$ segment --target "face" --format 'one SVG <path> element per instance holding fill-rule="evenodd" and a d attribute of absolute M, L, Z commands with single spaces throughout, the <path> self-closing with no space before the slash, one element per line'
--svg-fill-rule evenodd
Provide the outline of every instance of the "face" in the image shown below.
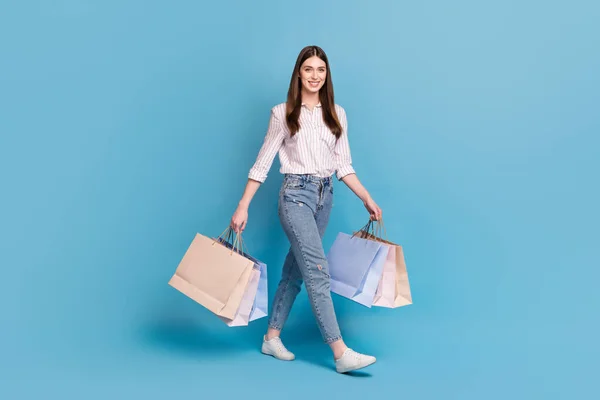
<path fill-rule="evenodd" d="M 300 77 L 303 88 L 306 92 L 312 93 L 319 92 L 325 82 L 327 72 L 326 63 L 317 56 L 313 56 L 304 61 L 300 69 Z"/>

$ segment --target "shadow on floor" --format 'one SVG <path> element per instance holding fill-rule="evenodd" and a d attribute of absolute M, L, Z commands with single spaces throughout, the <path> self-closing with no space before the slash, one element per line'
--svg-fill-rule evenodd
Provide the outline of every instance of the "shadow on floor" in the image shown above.
<path fill-rule="evenodd" d="M 243 354 L 254 354 L 262 356 L 261 350 L 262 339 L 267 329 L 267 317 L 252 322 L 246 327 L 228 327 L 214 316 L 208 312 L 204 315 L 180 313 L 177 317 L 167 312 L 148 319 L 138 327 L 136 339 L 142 346 L 151 350 L 171 353 L 200 360 L 211 360 L 226 357 L 237 357 Z M 297 356 L 295 362 L 302 362 L 321 367 L 331 371 L 335 371 L 335 364 L 329 346 L 324 343 L 318 328 L 312 316 L 307 312 L 302 312 L 294 322 L 287 324 L 282 334 L 282 338 L 287 348 Z M 370 374 L 362 371 L 356 371 L 345 375 L 356 377 L 370 377 Z M 273 362 L 283 362 L 274 359 Z"/>

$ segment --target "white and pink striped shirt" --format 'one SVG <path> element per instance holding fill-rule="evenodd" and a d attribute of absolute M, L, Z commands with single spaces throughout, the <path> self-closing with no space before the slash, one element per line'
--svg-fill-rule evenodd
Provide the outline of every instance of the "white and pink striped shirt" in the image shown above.
<path fill-rule="evenodd" d="M 345 110 L 340 106 L 336 104 L 335 109 L 342 128 L 342 133 L 338 141 L 323 120 L 321 103 L 317 104 L 311 111 L 303 102 L 299 120 L 300 130 L 292 138 L 286 123 L 286 103 L 281 103 L 272 108 L 268 129 L 262 146 L 256 160 L 249 173 L 248 178 L 261 182 L 265 182 L 275 156 L 278 152 L 281 166 L 280 173 L 285 174 L 311 174 L 320 177 L 327 177 L 335 173 L 338 179 L 355 172 L 352 166 L 351 156 L 347 134 L 347 120 Z"/>

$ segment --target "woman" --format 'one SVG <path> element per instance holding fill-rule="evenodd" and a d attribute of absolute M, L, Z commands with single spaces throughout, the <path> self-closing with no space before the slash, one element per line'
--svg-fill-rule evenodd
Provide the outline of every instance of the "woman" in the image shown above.
<path fill-rule="evenodd" d="M 247 185 L 237 208 L 231 220 L 231 228 L 240 234 L 247 225 L 249 205 L 260 184 L 264 182 L 271 167 L 274 157 L 278 152 L 281 165 L 280 172 L 285 175 L 279 197 L 278 211 L 282 226 L 291 244 L 283 268 L 282 277 L 275 295 L 269 320 L 269 328 L 263 339 L 262 352 L 282 360 L 294 360 L 294 355 L 286 349 L 280 338 L 280 333 L 301 286 L 305 282 L 310 302 L 324 340 L 332 349 L 337 371 L 342 373 L 366 367 L 376 361 L 375 357 L 358 353 L 347 347 L 342 338 L 334 310 L 330 290 L 330 278 L 322 241 L 332 205 L 334 175 L 348 186 L 363 202 L 372 220 L 380 220 L 382 212 L 358 179 L 352 166 L 347 131 L 347 122 L 345 110 L 334 102 L 334 92 L 328 60 L 323 50 L 316 46 L 307 46 L 299 53 L 292 76 L 286 102 L 272 108 L 268 130 L 257 158 L 249 173 Z"/>

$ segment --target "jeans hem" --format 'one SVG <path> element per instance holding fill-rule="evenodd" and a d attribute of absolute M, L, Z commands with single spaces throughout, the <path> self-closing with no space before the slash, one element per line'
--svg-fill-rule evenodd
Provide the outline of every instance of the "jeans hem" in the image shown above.
<path fill-rule="evenodd" d="M 327 338 L 325 341 L 326 344 L 330 344 L 334 342 L 342 339 L 341 335 L 339 336 L 337 336 L 333 338 Z"/>

